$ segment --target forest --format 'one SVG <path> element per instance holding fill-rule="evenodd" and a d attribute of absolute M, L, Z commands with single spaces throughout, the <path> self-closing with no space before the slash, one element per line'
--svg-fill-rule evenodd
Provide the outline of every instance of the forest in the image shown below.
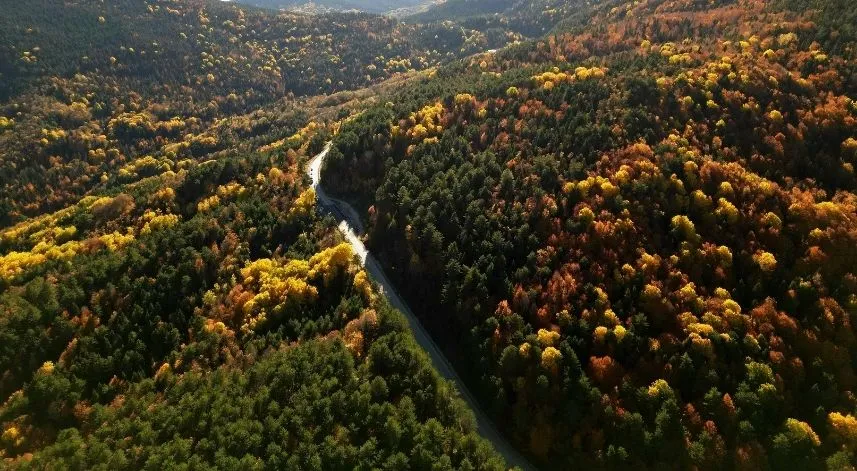
<path fill-rule="evenodd" d="M 337 227 L 340 217 L 321 207 L 304 166 L 331 141 L 321 176 L 325 192 L 351 204 L 363 220 L 365 244 L 493 422 L 536 469 L 857 469 L 857 18 L 848 0 L 450 0 L 404 20 L 367 13 L 303 14 L 207 0 L 35 0 L 6 8 L 0 18 L 0 469 L 332 469 L 509 470 L 497 442 L 488 440 L 457 383 L 445 380 Z"/>
<path fill-rule="evenodd" d="M 386 17 L 363 14 L 336 14 L 313 16 L 245 8 L 218 1 L 189 0 L 180 2 L 123 0 L 106 2 L 82 0 L 70 4 L 57 0 L 36 0 L 11 8 L 0 19 L 0 177 L 0 224 L 8 224 L 63 207 L 98 187 L 102 175 L 112 176 L 141 156 L 167 155 L 175 160 L 229 147 L 211 135 L 211 127 L 230 118 L 253 113 L 286 100 L 358 89 L 418 71 L 493 46 L 484 34 L 452 24 L 408 25 Z M 266 119 L 259 119 L 259 132 L 271 125 Z"/>
<path fill-rule="evenodd" d="M 441 340 L 514 442 L 547 469 L 597 468 L 694 469 L 854 469 L 857 423 L 855 395 L 857 267 L 857 82 L 852 16 L 842 2 L 668 0 L 604 3 L 543 38 L 439 68 L 436 76 L 413 84 L 341 127 L 322 177 L 327 188 L 358 206 L 368 226 L 368 242 L 433 333 Z"/>
<path fill-rule="evenodd" d="M 315 1 L 293 0 L 241 0 L 242 3 L 278 10 L 296 10 L 311 9 L 316 10 L 349 11 L 353 10 L 372 13 L 386 13 L 400 9 L 413 9 L 422 7 L 428 0 L 340 0 L 327 0 Z"/>
<path fill-rule="evenodd" d="M 598 2 L 583 0 L 447 0 L 432 6 L 425 11 L 406 17 L 405 21 L 415 24 L 431 24 L 439 22 L 455 22 L 467 28 L 480 31 L 490 38 L 501 38 L 505 36 L 510 42 L 542 37 L 561 24 L 566 24 L 559 29 L 566 30 L 578 15 L 588 15 L 589 7 L 594 3 L 611 3 L 606 1 Z"/>
<path fill-rule="evenodd" d="M 44 1 L 22 3 L 0 18 L 0 450 L 2 469 L 163 469 L 188 468 L 251 469 L 506 469 L 503 458 L 476 431 L 476 421 L 453 385 L 440 376 L 415 341 L 402 314 L 391 308 L 316 200 L 303 168 L 359 101 L 440 62 L 466 54 L 461 28 L 410 26 L 380 16 L 283 14 L 217 2 Z"/>
<path fill-rule="evenodd" d="M 324 128 L 307 121 L 304 111 L 282 111 L 267 133 L 256 133 L 258 149 L 232 148 L 177 161 L 144 156 L 106 179 L 102 190 L 57 211 L 45 213 L 0 230 L 0 331 L 2 454 L 5 467 L 27 469 L 170 469 L 179 466 L 262 469 L 424 468 L 441 462 L 441 469 L 504 469 L 501 458 L 475 432 L 474 420 L 449 383 L 439 377 L 412 338 L 401 315 L 387 305 L 328 219 L 316 210 L 314 194 L 300 169 L 308 151 L 316 152 Z M 271 141 L 285 131 L 291 138 Z M 247 123 L 231 123 L 242 131 Z"/>

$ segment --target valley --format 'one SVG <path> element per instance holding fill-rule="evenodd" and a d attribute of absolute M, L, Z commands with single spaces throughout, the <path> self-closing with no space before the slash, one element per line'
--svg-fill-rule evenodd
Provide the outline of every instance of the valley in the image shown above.
<path fill-rule="evenodd" d="M 0 19 L 0 466 L 4 469 L 383 469 L 446 470 L 569 469 L 854 469 L 857 464 L 857 172 L 857 17 L 846 0 L 448 0 L 444 2 L 228 2 L 204 0 L 35 0 L 10 7 Z"/>

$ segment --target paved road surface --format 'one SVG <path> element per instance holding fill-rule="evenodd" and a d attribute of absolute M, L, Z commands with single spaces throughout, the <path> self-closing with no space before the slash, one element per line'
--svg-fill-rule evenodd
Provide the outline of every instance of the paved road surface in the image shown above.
<path fill-rule="evenodd" d="M 435 368 L 443 377 L 454 382 L 461 395 L 475 415 L 479 434 L 491 442 L 495 448 L 506 460 L 508 465 L 515 466 L 527 471 L 536 469 L 500 434 L 489 417 L 482 409 L 440 349 L 405 302 L 398 294 L 375 258 L 367 249 L 358 236 L 358 231 L 363 232 L 362 224 L 355 210 L 345 202 L 328 196 L 320 185 L 320 173 L 323 162 L 330 148 L 330 143 L 309 162 L 306 170 L 311 179 L 319 203 L 333 214 L 339 221 L 338 227 L 348 241 L 368 272 L 379 285 L 393 306 L 404 314 L 418 343 L 428 354 Z"/>

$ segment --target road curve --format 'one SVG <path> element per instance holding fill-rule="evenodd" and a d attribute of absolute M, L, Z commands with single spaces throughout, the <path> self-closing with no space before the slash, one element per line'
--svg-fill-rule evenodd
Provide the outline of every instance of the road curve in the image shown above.
<path fill-rule="evenodd" d="M 417 342 L 428 354 L 436 370 L 445 378 L 453 382 L 476 417 L 478 433 L 490 442 L 505 459 L 508 465 L 518 467 L 526 471 L 536 470 L 501 434 L 470 392 L 440 349 L 411 310 L 397 292 L 385 274 L 381 266 L 360 239 L 356 230 L 363 232 L 362 224 L 355 210 L 346 202 L 332 198 L 326 194 L 320 184 L 320 174 L 323 162 L 331 147 L 329 142 L 323 150 L 312 159 L 307 166 L 306 171 L 311 180 L 318 202 L 335 216 L 339 222 L 338 227 L 345 237 L 371 277 L 378 283 L 392 305 L 404 314 Z"/>

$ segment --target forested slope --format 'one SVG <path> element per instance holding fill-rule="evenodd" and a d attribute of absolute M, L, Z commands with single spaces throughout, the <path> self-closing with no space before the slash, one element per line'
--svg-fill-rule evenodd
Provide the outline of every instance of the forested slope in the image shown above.
<path fill-rule="evenodd" d="M 568 30 L 438 70 L 437 75 L 401 91 L 341 128 L 322 175 L 327 188 L 363 206 L 371 246 L 434 332 L 470 371 L 482 397 L 518 444 L 555 470 L 584 466 L 628 468 L 846 469 L 854 465 L 857 292 L 857 103 L 853 25 L 842 2 L 660 0 L 597 4 L 588 20 Z"/>
<path fill-rule="evenodd" d="M 244 3 L 277 10 L 282 9 L 291 10 L 291 9 L 312 7 L 313 9 L 347 11 L 353 10 L 372 13 L 382 14 L 400 8 L 413 8 L 429 2 L 426 0 L 321 0 L 317 1 L 299 0 L 240 0 L 240 3 Z"/>
<path fill-rule="evenodd" d="M 388 18 L 362 14 L 303 15 L 245 8 L 218 1 L 191 0 L 178 2 L 156 1 L 34 0 L 6 8 L 0 18 L 0 227 L 47 210 L 57 210 L 94 188 L 102 174 L 111 175 L 138 157 L 193 153 L 226 147 L 199 133 L 221 119 L 259 109 L 284 97 L 324 94 L 361 88 L 404 73 L 425 69 L 447 60 L 484 49 L 488 40 L 480 33 L 466 30 L 458 25 L 406 25 Z M 265 121 L 257 124 L 264 130 L 271 124 Z"/>
<path fill-rule="evenodd" d="M 103 75 L 132 79 L 149 86 L 162 89 L 174 86 L 207 85 L 196 92 L 217 95 L 228 89 L 250 89 L 257 94 L 277 89 L 298 94 L 316 94 L 357 87 L 387 77 L 394 72 L 437 64 L 441 59 L 456 57 L 464 46 L 477 53 L 480 44 L 464 44 L 470 33 L 458 27 L 406 25 L 382 16 L 359 14 L 304 15 L 252 8 L 218 1 L 192 0 L 178 2 L 161 0 L 100 2 L 93 0 L 33 0 L 5 10 L 0 22 L 0 49 L 3 96 L 32 84 L 33 78 L 57 75 L 66 76 L 98 70 Z"/>
<path fill-rule="evenodd" d="M 407 17 L 407 21 L 416 24 L 422 24 L 438 22 L 454 22 L 469 28 L 481 31 L 489 37 L 505 37 L 511 41 L 526 38 L 536 38 L 544 36 L 560 23 L 571 22 L 579 14 L 585 14 L 594 5 L 618 3 L 614 1 L 559 0 L 449 0 L 433 6 L 426 11 Z"/>
<path fill-rule="evenodd" d="M 317 211 L 314 193 L 302 169 L 349 113 L 350 101 L 372 96 L 374 89 L 313 97 L 300 96 L 362 87 L 394 77 L 389 87 L 442 60 L 466 53 L 461 27 L 427 29 L 369 15 L 306 16 L 275 13 L 201 1 L 96 2 L 24 1 L 0 15 L 1 82 L 0 120 L 0 469 L 173 469 L 183 467 L 234 469 L 505 469 L 502 459 L 477 433 L 473 415 L 416 344 L 401 314 L 389 307 L 328 218 Z"/>
<path fill-rule="evenodd" d="M 326 128 L 309 122 L 306 113 L 280 109 L 268 132 L 252 131 L 248 121 L 236 118 L 211 132 L 224 144 L 232 133 L 245 133 L 238 145 L 175 162 L 167 157 L 140 159 L 107 178 L 98 191 L 62 208 L 0 230 L 0 382 L 3 467 L 16 469 L 169 468 L 185 465 L 223 468 L 332 469 L 358 467 L 389 469 L 441 467 L 472 469 L 504 469 L 502 459 L 476 434 L 474 418 L 415 343 L 403 318 L 380 296 L 333 225 L 315 210 L 315 196 L 301 169 L 309 153 L 319 150 Z"/>

